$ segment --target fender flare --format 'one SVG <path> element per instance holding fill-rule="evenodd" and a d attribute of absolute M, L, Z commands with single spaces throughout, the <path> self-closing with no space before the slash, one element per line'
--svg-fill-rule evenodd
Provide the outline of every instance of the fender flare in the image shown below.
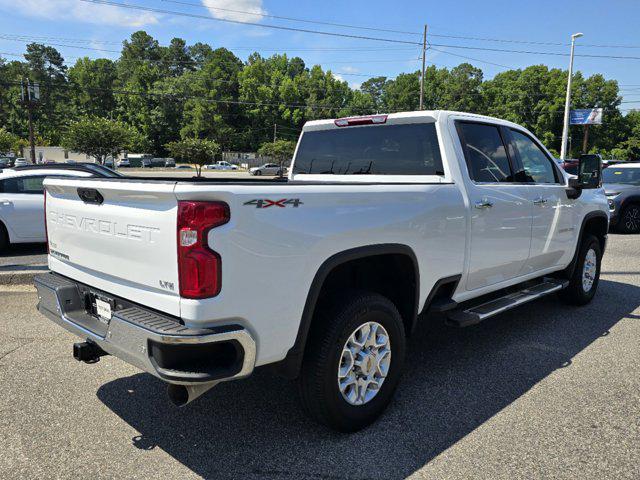
<path fill-rule="evenodd" d="M 398 254 L 407 256 L 411 259 L 415 273 L 415 299 L 411 321 L 414 325 L 417 317 L 420 291 L 420 278 L 417 258 L 412 248 L 404 244 L 377 244 L 353 248 L 334 254 L 323 262 L 317 270 L 312 282 L 308 293 L 294 344 L 287 353 L 285 359 L 273 365 L 276 371 L 287 378 L 293 379 L 297 377 L 302 364 L 305 348 L 311 325 L 322 288 L 327 277 L 336 267 L 351 261 L 363 258 L 392 254 Z"/>
<path fill-rule="evenodd" d="M 596 218 L 601 218 L 607 221 L 607 225 L 609 220 L 607 214 L 600 210 L 587 213 L 584 217 L 581 224 L 575 251 L 571 261 L 569 265 L 562 271 L 563 275 L 561 276 L 568 278 L 572 277 L 576 267 L 578 256 L 584 233 L 585 228 L 588 222 Z M 602 253 L 604 254 L 605 249 L 603 244 Z M 605 245 L 606 243 L 606 233 L 605 235 Z"/>

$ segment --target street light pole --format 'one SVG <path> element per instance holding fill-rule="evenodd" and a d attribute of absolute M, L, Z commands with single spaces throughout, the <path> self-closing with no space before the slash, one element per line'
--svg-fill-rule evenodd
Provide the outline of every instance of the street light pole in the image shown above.
<path fill-rule="evenodd" d="M 581 33 L 576 33 L 571 36 L 571 48 L 569 69 L 568 76 L 566 98 L 565 105 L 563 129 L 562 137 L 561 152 L 560 156 L 562 161 L 566 160 L 567 152 L 567 145 L 569 129 L 570 106 L 571 96 L 572 75 L 574 58 L 574 54 L 575 40 L 584 35 Z"/>

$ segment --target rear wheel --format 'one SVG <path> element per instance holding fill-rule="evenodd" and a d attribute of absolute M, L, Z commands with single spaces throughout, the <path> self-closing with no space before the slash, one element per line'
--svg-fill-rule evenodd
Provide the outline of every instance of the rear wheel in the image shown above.
<path fill-rule="evenodd" d="M 622 213 L 620 218 L 619 225 L 619 230 L 624 233 L 630 233 L 628 234 L 636 233 L 640 233 L 640 205 L 636 204 L 632 204 L 625 208 Z"/>
<path fill-rule="evenodd" d="M 404 361 L 405 349 L 405 337 L 402 319 L 395 305 L 385 297 L 374 293 L 354 292 L 347 297 L 335 301 L 321 312 L 320 317 L 315 320 L 299 379 L 299 385 L 302 403 L 311 418 L 338 431 L 351 432 L 361 429 L 372 423 L 382 413 L 389 403 L 399 381 Z"/>
<path fill-rule="evenodd" d="M 569 286 L 560 292 L 560 298 L 567 303 L 575 305 L 584 305 L 590 302 L 593 298 L 598 287 L 602 254 L 599 240 L 594 235 L 586 235 L 582 241 L 578 255 L 577 263 L 570 281 Z"/>

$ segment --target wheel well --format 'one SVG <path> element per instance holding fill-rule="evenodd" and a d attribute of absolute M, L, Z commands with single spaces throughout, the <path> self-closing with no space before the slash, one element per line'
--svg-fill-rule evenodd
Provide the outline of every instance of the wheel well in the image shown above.
<path fill-rule="evenodd" d="M 404 254 L 385 254 L 360 258 L 343 263 L 334 268 L 327 276 L 320 291 L 318 304 L 320 305 L 326 300 L 349 290 L 364 290 L 378 293 L 386 297 L 394 303 L 402 317 L 405 327 L 406 333 L 410 334 L 416 314 L 417 301 L 416 276 L 416 269 L 412 258 Z"/>
<path fill-rule="evenodd" d="M 583 232 L 582 238 L 584 238 L 584 235 L 589 234 L 596 236 L 598 238 L 602 252 L 604 252 L 605 247 L 606 243 L 606 239 L 608 230 L 608 223 L 606 217 L 602 216 L 596 216 L 586 220 Z"/>
<path fill-rule="evenodd" d="M 403 244 L 379 244 L 356 248 L 338 253 L 328 259 L 320 266 L 310 287 L 295 342 L 283 360 L 271 366 L 279 374 L 291 379 L 296 378 L 299 373 L 312 324 L 317 317 L 316 313 L 323 304 L 334 296 L 353 289 L 366 290 L 378 293 L 387 297 L 397 306 L 408 334 L 410 332 L 417 316 L 417 309 L 419 285 L 419 275 L 416 257 L 412 249 Z"/>

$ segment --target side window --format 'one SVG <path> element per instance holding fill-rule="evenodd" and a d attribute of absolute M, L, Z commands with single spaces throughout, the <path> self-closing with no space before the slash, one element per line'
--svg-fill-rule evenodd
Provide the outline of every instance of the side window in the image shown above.
<path fill-rule="evenodd" d="M 512 182 L 513 176 L 506 148 L 497 126 L 483 124 L 460 122 L 458 126 L 459 135 L 465 151 L 465 155 L 470 177 L 473 181 L 483 183 Z"/>
<path fill-rule="evenodd" d="M 511 129 L 511 134 L 516 148 L 524 168 L 528 181 L 532 181 L 536 183 L 547 184 L 557 183 L 556 172 L 551 160 L 530 137 L 516 130 Z"/>
<path fill-rule="evenodd" d="M 44 189 L 43 186 L 44 176 L 28 176 L 24 177 L 18 177 L 8 178 L 2 181 L 0 185 L 0 192 L 4 193 L 23 194 L 42 194 Z"/>

